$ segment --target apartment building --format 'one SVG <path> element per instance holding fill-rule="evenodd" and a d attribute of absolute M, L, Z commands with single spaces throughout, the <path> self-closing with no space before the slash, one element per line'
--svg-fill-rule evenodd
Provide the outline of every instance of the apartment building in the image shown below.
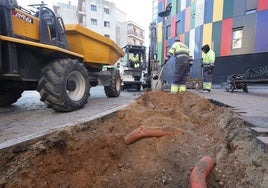
<path fill-rule="evenodd" d="M 133 21 L 128 21 L 126 24 L 127 28 L 127 32 L 128 44 L 131 45 L 144 45 L 144 29 L 136 24 L 137 23 L 131 22 Z"/>
<path fill-rule="evenodd" d="M 133 44 L 144 45 L 144 29 L 134 22 L 127 20 L 127 14 L 121 10 L 117 8 L 115 3 L 109 1 L 103 0 L 78 0 L 77 5 L 74 5 L 62 3 L 57 3 L 57 5 L 54 5 L 54 11 L 62 17 L 67 24 L 74 23 L 82 25 L 92 30 L 113 40 L 121 47 L 122 47 L 128 44 Z"/>

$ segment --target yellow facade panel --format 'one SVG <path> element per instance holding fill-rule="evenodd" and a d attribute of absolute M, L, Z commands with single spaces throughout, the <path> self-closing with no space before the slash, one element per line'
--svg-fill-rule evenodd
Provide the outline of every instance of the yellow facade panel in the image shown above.
<path fill-rule="evenodd" d="M 219 21 L 222 20 L 223 16 L 223 8 L 224 0 L 214 0 L 213 15 L 213 22 Z"/>
<path fill-rule="evenodd" d="M 157 30 L 158 34 L 157 35 L 157 42 L 162 42 L 162 22 L 160 22 L 159 24 L 158 22 Z"/>
<path fill-rule="evenodd" d="M 206 44 L 209 44 L 211 47 L 212 39 L 212 23 L 209 23 L 204 25 L 203 34 L 203 42 L 202 46 Z"/>

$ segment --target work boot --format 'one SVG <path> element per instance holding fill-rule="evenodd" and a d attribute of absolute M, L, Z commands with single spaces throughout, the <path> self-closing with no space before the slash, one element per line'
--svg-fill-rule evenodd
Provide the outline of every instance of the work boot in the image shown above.
<path fill-rule="evenodd" d="M 205 89 L 200 92 L 202 93 L 209 93 L 211 91 L 207 89 Z"/>

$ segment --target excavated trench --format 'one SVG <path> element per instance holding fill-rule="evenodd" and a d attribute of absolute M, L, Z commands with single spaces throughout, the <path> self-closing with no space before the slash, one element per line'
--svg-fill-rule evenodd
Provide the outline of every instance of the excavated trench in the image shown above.
<path fill-rule="evenodd" d="M 0 150 L 0 187 L 76 187 L 158 187 L 181 187 L 186 188 L 190 186 L 190 176 L 197 164 L 205 158 L 211 163 L 211 170 L 207 169 L 205 177 L 197 177 L 197 183 L 204 183 L 211 187 L 268 187 L 268 164 L 266 154 L 257 150 L 255 142 L 250 136 L 250 132 L 238 115 L 226 107 L 213 104 L 207 100 L 189 92 L 176 94 L 172 94 L 159 91 L 149 91 L 142 94 L 134 103 L 123 109 L 106 116 L 87 123 L 61 129 L 49 135 L 4 149 Z M 131 135 L 130 143 L 128 139 Z"/>

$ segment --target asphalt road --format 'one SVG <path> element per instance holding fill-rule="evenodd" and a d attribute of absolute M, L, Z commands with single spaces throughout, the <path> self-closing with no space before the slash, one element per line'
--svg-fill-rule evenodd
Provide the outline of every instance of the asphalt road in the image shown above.
<path fill-rule="evenodd" d="M 127 106 L 135 100 L 142 92 L 130 92 L 122 91 L 119 97 L 115 98 L 107 98 L 104 92 L 103 86 L 92 87 L 90 91 L 91 96 L 89 97 L 88 102 L 83 109 L 77 111 L 65 113 L 60 113 L 46 107 L 44 103 L 40 101 L 39 93 L 35 91 L 27 91 L 23 92 L 22 97 L 14 104 L 10 107 L 0 108 L 0 149 L 47 134 L 54 131 L 56 129 L 67 126 L 75 125 L 98 118 L 111 113 Z"/>

